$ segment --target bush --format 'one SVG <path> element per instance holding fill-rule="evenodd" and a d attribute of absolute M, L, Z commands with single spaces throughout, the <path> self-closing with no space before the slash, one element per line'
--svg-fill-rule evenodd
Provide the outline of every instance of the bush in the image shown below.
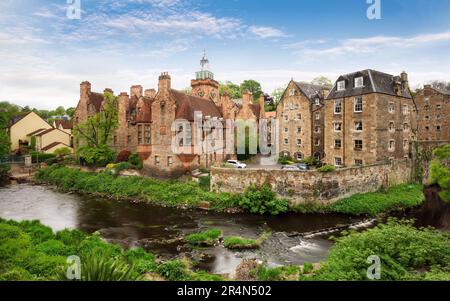
<path fill-rule="evenodd" d="M 0 164 L 0 181 L 4 178 L 6 178 L 7 177 L 10 170 L 11 169 L 10 165 L 6 164 Z"/>
<path fill-rule="evenodd" d="M 128 150 L 123 150 L 117 155 L 116 162 L 116 163 L 127 162 L 128 162 L 129 158 L 131 154 L 132 153 Z"/>
<path fill-rule="evenodd" d="M 173 260 L 165 262 L 158 266 L 157 271 L 159 274 L 165 278 L 170 281 L 185 281 L 189 280 L 189 272 L 188 267 L 185 263 L 180 260 Z"/>
<path fill-rule="evenodd" d="M 430 168 L 430 174 L 431 182 L 440 186 L 442 190 L 439 194 L 443 201 L 450 202 L 450 146 L 449 145 L 437 148 L 433 152 L 435 159 L 431 161 Z"/>
<path fill-rule="evenodd" d="M 258 281 L 279 281 L 298 280 L 300 272 L 299 268 L 295 266 L 285 266 L 281 267 L 269 268 L 263 265 L 260 265 L 255 272 L 256 273 L 256 277 Z"/>
<path fill-rule="evenodd" d="M 361 233 L 352 233 L 345 237 L 338 239 L 336 245 L 331 248 L 328 258 L 312 279 L 319 280 L 367 280 L 367 269 L 371 265 L 367 263 L 368 256 L 377 255 L 381 260 L 381 280 L 409 280 L 427 277 L 425 273 L 421 275 L 420 270 L 431 270 L 435 268 L 448 269 L 450 262 L 450 251 L 448 238 L 443 233 L 427 228 L 416 229 L 412 225 L 412 221 L 401 221 L 391 220 L 386 224 L 382 224 L 373 229 L 368 230 Z"/>
<path fill-rule="evenodd" d="M 308 157 L 302 160 L 300 160 L 300 163 L 303 163 L 309 166 L 316 166 L 320 164 L 320 161 L 313 157 Z"/>
<path fill-rule="evenodd" d="M 261 214 L 261 215 L 266 214 L 276 215 L 287 212 L 289 208 L 289 202 L 284 199 L 277 199 L 275 192 L 273 192 L 268 184 L 266 184 L 261 187 L 258 187 L 254 185 L 249 187 L 247 189 L 239 202 L 239 205 L 252 213 Z"/>
<path fill-rule="evenodd" d="M 54 154 L 59 157 L 63 157 L 71 154 L 72 153 L 70 149 L 71 148 L 65 147 L 61 147 L 63 148 L 59 148 L 54 151 Z"/>
<path fill-rule="evenodd" d="M 42 153 L 38 152 L 34 151 L 36 152 L 31 152 L 32 159 L 32 163 L 44 162 L 47 160 L 51 159 L 56 158 L 56 155 L 54 154 Z"/>
<path fill-rule="evenodd" d="M 292 157 L 288 156 L 280 156 L 278 160 L 278 163 L 284 165 L 288 165 L 292 164 L 294 160 L 293 161 Z"/>
<path fill-rule="evenodd" d="M 137 170 L 141 170 L 143 167 L 143 163 L 138 154 L 131 154 L 129 157 L 128 162 L 134 166 L 135 166 Z"/>
<path fill-rule="evenodd" d="M 216 229 L 212 229 L 204 232 L 191 234 L 189 235 L 185 238 L 188 243 L 194 245 L 202 245 L 211 246 L 215 244 L 217 242 L 221 235 L 221 230 Z"/>
<path fill-rule="evenodd" d="M 321 167 L 317 170 L 320 172 L 326 173 L 328 172 L 332 172 L 336 170 L 336 167 L 331 165 L 325 165 Z"/>
<path fill-rule="evenodd" d="M 87 165 L 92 166 L 103 167 L 110 163 L 114 162 L 116 155 L 114 151 L 107 146 L 103 145 L 98 147 L 89 147 L 85 146 L 78 149 L 78 154 L 80 157 Z"/>
<path fill-rule="evenodd" d="M 206 176 L 208 177 L 200 177 L 199 180 L 199 186 L 205 191 L 210 191 L 210 188 L 211 176 Z"/>

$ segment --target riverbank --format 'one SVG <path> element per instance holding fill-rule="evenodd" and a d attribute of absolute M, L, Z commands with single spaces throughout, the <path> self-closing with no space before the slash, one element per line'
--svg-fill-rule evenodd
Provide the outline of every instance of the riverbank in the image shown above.
<path fill-rule="evenodd" d="M 324 214 L 335 213 L 361 216 L 376 216 L 396 210 L 402 210 L 419 206 L 424 201 L 423 186 L 418 184 L 404 184 L 392 187 L 386 190 L 373 193 L 357 194 L 328 205 L 322 205 L 315 203 L 309 203 L 292 207 L 288 206 L 287 200 L 277 198 L 275 194 L 267 186 L 259 187 L 250 187 L 244 194 L 217 193 L 206 191 L 197 183 L 192 182 L 166 181 L 143 177 L 124 177 L 113 175 L 107 172 L 95 173 L 85 172 L 75 168 L 70 168 L 57 165 L 53 165 L 36 172 L 34 179 L 35 183 L 53 185 L 66 192 L 74 192 L 136 202 L 147 202 L 165 206 L 183 208 L 199 208 L 222 212 L 232 212 L 237 213 L 245 210 L 252 213 L 277 215 L 291 211 L 303 213 L 317 213 Z"/>

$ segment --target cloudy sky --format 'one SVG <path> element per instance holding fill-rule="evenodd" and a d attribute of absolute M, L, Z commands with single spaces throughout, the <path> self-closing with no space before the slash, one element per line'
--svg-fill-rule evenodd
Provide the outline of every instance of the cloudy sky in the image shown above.
<path fill-rule="evenodd" d="M 228 80 L 238 83 L 249 78 L 259 80 L 267 93 L 293 79 L 300 81 L 308 81 L 319 75 L 326 75 L 334 81 L 339 74 L 370 68 L 394 74 L 407 71 L 413 86 L 435 79 L 450 81 L 450 5 L 448 0 L 381 0 L 381 20 L 368 20 L 366 12 L 369 6 L 366 0 L 155 0 L 81 0 L 81 19 L 67 18 L 67 0 L 0 0 L 0 99 L 34 107 L 49 109 L 62 105 L 66 107 L 76 106 L 79 98 L 79 83 L 89 79 L 94 90 L 100 92 L 108 86 L 116 92 L 127 91 L 132 84 L 140 84 L 147 88 L 156 88 L 158 74 L 167 70 L 172 76 L 173 87 L 181 89 L 187 87 L 199 65 L 199 60 L 205 47 L 217 80 Z"/>

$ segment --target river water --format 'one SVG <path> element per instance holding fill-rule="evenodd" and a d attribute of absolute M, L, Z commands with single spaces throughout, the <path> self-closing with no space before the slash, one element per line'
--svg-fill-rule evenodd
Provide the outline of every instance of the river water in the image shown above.
<path fill-rule="evenodd" d="M 57 231 L 66 228 L 77 228 L 90 233 L 99 231 L 106 240 L 127 247 L 140 246 L 164 259 L 185 255 L 199 262 L 199 267 L 213 273 L 233 275 L 236 267 L 245 258 L 253 258 L 265 261 L 271 266 L 320 262 L 326 258 L 329 249 L 333 243 L 324 235 L 314 236 L 308 239 L 290 234 L 295 233 L 303 233 L 360 222 L 360 219 L 339 215 L 289 214 L 278 217 L 267 217 L 245 214 L 230 214 L 196 210 L 184 210 L 144 204 L 135 204 L 125 201 L 117 201 L 95 197 L 57 192 L 48 187 L 21 184 L 0 188 L 0 217 L 5 219 L 24 220 L 32 220 L 37 219 Z M 264 232 L 269 230 L 272 234 L 259 250 L 237 252 L 228 250 L 220 246 L 208 249 L 189 249 L 181 239 L 184 235 L 208 229 L 220 228 L 225 236 L 236 235 L 248 238 L 256 238 Z M 450 207 L 428 202 L 423 208 L 409 212 L 406 217 L 418 217 L 420 225 L 430 225 L 445 228 L 450 226 Z M 430 198 L 435 198 L 431 201 L 436 203 L 436 194 L 430 193 Z M 434 210 L 438 206 L 439 212 Z"/>

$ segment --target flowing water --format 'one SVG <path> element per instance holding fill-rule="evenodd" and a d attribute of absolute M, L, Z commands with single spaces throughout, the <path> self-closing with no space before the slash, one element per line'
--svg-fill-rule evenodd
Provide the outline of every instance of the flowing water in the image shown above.
<path fill-rule="evenodd" d="M 360 222 L 362 220 L 341 215 L 315 215 L 289 214 L 278 217 L 267 217 L 245 214 L 235 214 L 217 213 L 199 210 L 184 210 L 144 204 L 135 204 L 124 201 L 115 201 L 96 197 L 56 192 L 47 187 L 23 184 L 0 188 L 0 217 L 5 219 L 24 220 L 37 219 L 57 231 L 66 228 L 77 228 L 90 233 L 99 231 L 104 238 L 111 242 L 127 247 L 141 246 L 163 258 L 170 258 L 185 255 L 199 262 L 199 267 L 213 273 L 233 275 L 235 269 L 243 258 L 253 258 L 265 261 L 271 266 L 294 264 L 301 264 L 305 262 L 318 262 L 324 259 L 333 243 L 327 239 L 327 235 L 316 235 L 318 230 L 327 229 L 324 233 L 330 234 L 329 228 L 333 228 Z M 225 236 L 234 235 L 255 239 L 267 230 L 272 233 L 258 251 L 230 251 L 221 246 L 207 249 L 189 249 L 182 239 L 184 235 L 208 229 L 220 228 Z M 418 225 L 431 225 L 448 229 L 450 222 L 450 212 L 448 204 L 442 205 L 436 197 L 436 193 L 429 192 L 430 201 L 420 209 L 410 212 L 407 216 L 419 218 Z M 294 233 L 314 233 L 314 235 L 291 235 Z"/>

